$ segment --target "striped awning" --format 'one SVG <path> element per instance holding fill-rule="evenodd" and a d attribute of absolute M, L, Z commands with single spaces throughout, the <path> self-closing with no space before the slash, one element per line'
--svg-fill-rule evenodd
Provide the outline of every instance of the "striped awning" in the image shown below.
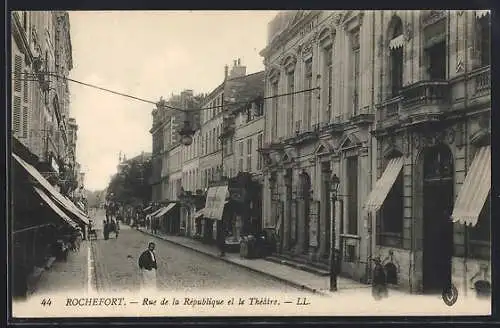
<path fill-rule="evenodd" d="M 480 148 L 479 148 L 471 165 L 457 197 L 452 215 L 453 222 L 459 222 L 467 225 L 474 226 L 477 224 L 478 218 L 487 198 L 491 188 L 491 150 L 490 146 L 485 146 Z"/>
<path fill-rule="evenodd" d="M 60 218 L 71 227 L 76 228 L 78 225 L 72 220 L 60 209 L 58 205 L 56 205 L 49 195 L 39 188 L 34 186 L 35 187 L 33 187 L 36 192 L 41 198 L 54 212 Z"/>
<path fill-rule="evenodd" d="M 61 205 L 68 211 L 74 215 L 82 224 L 89 225 L 89 218 L 82 211 L 78 209 L 76 205 L 54 188 L 42 175 L 37 169 L 22 159 L 18 156 L 16 154 L 12 153 L 13 158 L 17 161 L 36 182 L 43 187 L 44 191 L 46 191 Z"/>
<path fill-rule="evenodd" d="M 475 11 L 476 17 L 477 18 L 481 18 L 485 16 L 490 14 L 490 10 L 477 10 Z"/>
<path fill-rule="evenodd" d="M 404 35 L 402 34 L 392 39 L 389 44 L 389 47 L 392 51 L 392 49 L 396 49 L 402 47 L 403 47 L 404 43 Z"/>
<path fill-rule="evenodd" d="M 170 211 L 176 204 L 177 203 L 170 203 L 168 206 L 164 207 L 163 207 L 158 211 L 154 213 L 156 214 L 152 217 L 160 217 L 164 215 Z"/>
<path fill-rule="evenodd" d="M 383 204 L 388 194 L 395 182 L 399 174 L 402 169 L 404 162 L 403 157 L 397 157 L 391 159 L 388 164 L 381 178 L 376 182 L 375 186 L 370 193 L 364 206 L 364 209 L 368 212 L 377 211 Z"/>

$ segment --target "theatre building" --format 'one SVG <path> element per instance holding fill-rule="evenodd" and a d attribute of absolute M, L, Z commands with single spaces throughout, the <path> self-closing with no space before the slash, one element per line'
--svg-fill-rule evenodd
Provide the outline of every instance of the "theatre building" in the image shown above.
<path fill-rule="evenodd" d="M 380 18 L 378 55 L 378 85 L 379 103 L 377 107 L 376 127 L 373 132 L 376 155 L 373 176 L 373 187 L 364 207 L 368 230 L 371 230 L 373 254 L 380 256 L 387 270 L 390 282 L 415 292 L 441 292 L 451 281 L 463 295 L 474 289 L 488 289 L 491 284 L 490 204 L 491 166 L 490 134 L 491 130 L 490 62 L 490 17 L 487 11 L 422 11 L 389 14 L 384 12 L 377 14 Z"/>

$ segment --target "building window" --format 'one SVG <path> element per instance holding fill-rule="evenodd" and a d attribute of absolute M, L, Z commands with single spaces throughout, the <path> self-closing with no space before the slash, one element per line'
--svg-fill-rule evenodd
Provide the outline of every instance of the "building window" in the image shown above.
<path fill-rule="evenodd" d="M 390 44 L 390 61 L 391 73 L 390 77 L 391 87 L 391 93 L 392 97 L 398 96 L 400 90 L 403 84 L 403 43 L 404 39 L 403 34 L 403 25 L 401 20 L 399 17 L 395 17 L 392 22 L 392 32 Z"/>
<path fill-rule="evenodd" d="M 326 76 L 326 98 L 327 102 L 325 112 L 325 116 L 324 121 L 329 122 L 331 117 L 331 114 L 333 106 L 333 61 L 332 59 L 333 55 L 332 50 L 332 46 L 327 47 L 329 48 L 324 49 L 324 57 Z"/>
<path fill-rule="evenodd" d="M 403 173 L 400 172 L 394 184 L 388 194 L 384 202 L 380 212 L 380 227 L 378 244 L 391 247 L 402 247 L 403 221 L 404 209 L 403 186 Z"/>
<path fill-rule="evenodd" d="M 247 139 L 247 151 L 246 166 L 247 172 L 251 172 L 252 170 L 252 138 L 248 138 L 250 139 Z"/>
<path fill-rule="evenodd" d="M 481 66 L 485 66 L 490 65 L 490 54 L 491 50 L 490 31 L 490 15 L 488 14 L 478 19 L 477 24 L 478 24 L 477 31 L 478 44 L 479 48 L 480 58 L 480 62 Z"/>
<path fill-rule="evenodd" d="M 347 233 L 353 235 L 358 235 L 358 157 L 348 157 L 347 160 L 347 192 L 348 214 L 348 222 Z"/>
<path fill-rule="evenodd" d="M 260 152 L 260 150 L 257 155 L 257 170 L 261 170 L 262 168 L 262 156 Z M 258 133 L 257 141 L 258 145 L 258 149 L 261 149 L 263 146 L 263 135 L 261 132 L 259 135 Z"/>
<path fill-rule="evenodd" d="M 489 194 L 487 199 L 483 207 L 479 217 L 477 223 L 474 227 L 468 228 L 469 236 L 469 253 L 470 257 L 481 259 L 490 260 L 491 243 L 490 245 L 491 239 L 491 194 Z"/>
<path fill-rule="evenodd" d="M 352 115 L 356 115 L 358 110 L 359 104 L 359 95 L 360 73 L 360 50 L 359 35 L 359 31 L 357 31 L 352 34 L 352 64 L 351 66 L 353 82 L 352 91 Z"/>
<path fill-rule="evenodd" d="M 289 135 L 293 133 L 294 111 L 294 103 L 295 95 L 293 94 L 295 91 L 294 81 L 295 77 L 294 71 L 292 71 L 288 73 L 287 78 L 287 86 L 288 100 L 287 98 L 288 106 L 288 113 L 287 124 L 289 132 Z"/>
<path fill-rule="evenodd" d="M 310 130 L 311 126 L 312 106 L 312 91 L 309 91 L 305 93 L 305 117 L 304 117 L 307 129 Z M 305 90 L 312 89 L 313 85 L 312 84 L 312 59 L 310 59 L 306 61 L 305 66 Z"/>
<path fill-rule="evenodd" d="M 272 84 L 272 95 L 273 97 L 271 101 L 272 101 L 272 106 L 273 122 L 271 134 L 271 137 L 273 141 L 277 139 L 278 125 L 278 83 L 276 82 Z"/>
<path fill-rule="evenodd" d="M 432 80 L 442 80 L 446 79 L 447 54 L 446 43 L 446 19 L 441 20 L 424 28 L 424 48 L 428 79 Z"/>

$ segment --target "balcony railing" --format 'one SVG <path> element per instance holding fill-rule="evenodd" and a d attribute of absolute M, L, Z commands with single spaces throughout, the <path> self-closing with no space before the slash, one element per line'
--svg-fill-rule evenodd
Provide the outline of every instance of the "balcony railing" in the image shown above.
<path fill-rule="evenodd" d="M 475 71 L 472 72 L 471 77 L 473 80 L 474 78 L 475 86 L 475 93 L 484 93 L 491 90 L 491 71 L 490 66 L 486 66 L 480 68 Z"/>
<path fill-rule="evenodd" d="M 416 107 L 430 105 L 439 105 L 449 103 L 450 97 L 450 89 L 448 81 L 422 81 L 411 85 L 402 89 L 401 94 L 403 98 L 402 100 L 402 104 L 405 109 L 415 108 Z"/>

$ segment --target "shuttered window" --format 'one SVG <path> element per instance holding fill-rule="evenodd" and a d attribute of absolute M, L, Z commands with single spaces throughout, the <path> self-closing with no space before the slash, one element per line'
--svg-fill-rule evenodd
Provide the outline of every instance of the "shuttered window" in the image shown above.
<path fill-rule="evenodd" d="M 21 55 L 15 55 L 14 60 L 14 92 L 22 92 L 22 83 L 21 78 L 22 66 L 22 62 L 23 60 Z"/>
<path fill-rule="evenodd" d="M 25 138 L 29 137 L 28 136 L 28 108 L 27 106 L 23 106 L 23 113 L 22 130 L 22 136 Z"/>
<path fill-rule="evenodd" d="M 14 96 L 13 107 L 13 132 L 18 134 L 21 130 L 21 98 L 18 96 Z"/>

